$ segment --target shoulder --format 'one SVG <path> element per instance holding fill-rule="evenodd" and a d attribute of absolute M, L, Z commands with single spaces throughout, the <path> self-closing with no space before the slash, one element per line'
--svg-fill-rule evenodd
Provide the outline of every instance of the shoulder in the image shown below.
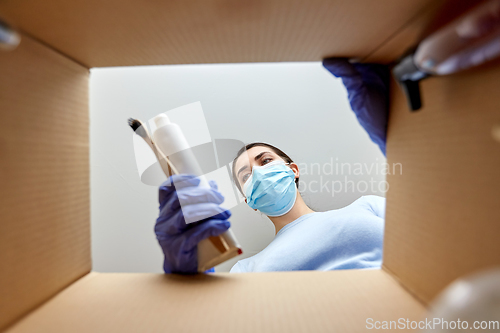
<path fill-rule="evenodd" d="M 244 269 L 243 264 L 242 266 L 241 260 L 237 262 L 236 263 L 232 268 L 231 267 L 230 273 L 238 273 L 247 272 Z"/>
<path fill-rule="evenodd" d="M 365 195 L 358 198 L 349 204 L 343 207 L 344 208 L 335 209 L 323 212 L 324 213 L 334 213 L 334 212 L 346 209 L 353 208 L 358 208 L 363 207 L 368 208 L 372 205 L 380 206 L 384 206 L 385 207 L 386 198 L 381 196 L 375 195 Z"/>
<path fill-rule="evenodd" d="M 252 256 L 247 258 L 239 260 L 235 265 L 231 268 L 230 273 L 241 273 L 250 272 L 251 270 L 251 261 L 252 261 L 254 256 Z"/>
<path fill-rule="evenodd" d="M 364 203 L 370 203 L 381 204 L 385 204 L 386 198 L 381 196 L 375 195 L 364 195 L 356 200 L 355 202 Z"/>
<path fill-rule="evenodd" d="M 276 254 L 276 238 L 262 250 L 255 254 L 246 258 L 240 260 L 236 262 L 232 268 L 231 267 L 230 273 L 237 273 L 254 272 L 263 263 L 267 263 L 270 259 L 268 258 L 273 258 L 273 255 Z"/>
<path fill-rule="evenodd" d="M 351 204 L 353 206 L 362 208 L 368 210 L 372 212 L 376 215 L 380 217 L 385 217 L 385 212 L 386 198 L 381 196 L 373 195 L 366 195 L 361 197 Z"/>

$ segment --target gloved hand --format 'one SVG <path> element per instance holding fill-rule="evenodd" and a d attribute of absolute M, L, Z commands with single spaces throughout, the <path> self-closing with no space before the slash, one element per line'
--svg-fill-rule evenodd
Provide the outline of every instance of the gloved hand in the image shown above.
<path fill-rule="evenodd" d="M 193 175 L 173 175 L 159 187 L 160 213 L 155 226 L 156 235 L 164 254 L 164 273 L 197 273 L 197 245 L 201 240 L 213 236 L 217 236 L 229 229 L 230 225 L 228 219 L 231 215 L 230 211 L 223 209 L 220 205 L 224 199 L 215 182 L 209 181 L 211 188 L 199 187 L 200 179 Z M 185 221 L 198 221 L 189 224 Z"/>
<path fill-rule="evenodd" d="M 390 72 L 388 66 L 379 64 L 373 64 L 351 63 L 345 58 L 328 58 L 323 60 L 323 66 L 331 73 L 335 76 L 341 78 L 343 83 L 347 90 L 350 104 L 359 122 L 368 133 L 372 141 L 376 143 L 385 155 L 386 153 L 386 135 L 389 106 L 389 92 Z"/>

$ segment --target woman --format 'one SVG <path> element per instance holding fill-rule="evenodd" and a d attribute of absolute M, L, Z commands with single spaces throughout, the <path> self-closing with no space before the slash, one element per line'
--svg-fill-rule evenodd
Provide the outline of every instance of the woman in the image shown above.
<path fill-rule="evenodd" d="M 323 212 L 315 212 L 305 204 L 298 190 L 299 169 L 289 156 L 276 147 L 263 143 L 252 143 L 240 150 L 233 163 L 233 178 L 249 206 L 267 215 L 276 227 L 276 237 L 266 248 L 252 257 L 238 261 L 230 272 L 248 272 L 290 270 L 322 270 L 356 268 L 377 268 L 381 265 L 385 204 L 385 198 L 365 195 L 345 208 Z M 229 228 L 230 212 L 220 207 L 223 199 L 214 182 L 210 182 L 211 188 L 198 187 L 199 179 L 191 175 L 175 175 L 160 187 L 160 213 L 155 226 L 156 235 L 165 256 L 164 269 L 165 273 L 197 273 L 197 244 L 205 238 L 221 234 Z M 324 67 L 336 77 L 341 78 L 347 90 L 351 107 L 361 125 L 385 155 L 389 83 L 390 73 L 388 67 L 384 65 L 352 63 L 344 58 L 328 58 L 323 61 Z M 189 220 L 200 222 L 185 224 Z"/>
<path fill-rule="evenodd" d="M 233 162 L 233 178 L 237 187 L 245 197 L 245 202 L 252 208 L 266 214 L 275 226 L 276 236 L 266 248 L 252 257 L 238 261 L 230 272 L 252 272 L 302 270 L 324 270 L 362 268 L 379 268 L 381 263 L 385 205 L 385 198 L 371 195 L 362 197 L 345 208 L 323 212 L 315 212 L 307 206 L 298 190 L 298 183 L 300 172 L 298 167 L 287 154 L 272 145 L 264 143 L 253 143 L 241 148 Z"/>
<path fill-rule="evenodd" d="M 264 250 L 249 258 L 238 261 L 230 272 L 251 272 L 305 270 L 324 270 L 360 268 L 377 268 L 381 266 L 385 202 L 385 198 L 371 195 L 362 197 L 345 208 L 323 212 L 315 212 L 307 206 L 298 190 L 299 168 L 287 154 L 270 144 L 257 142 L 247 145 L 240 150 L 233 162 L 233 180 L 245 198 L 245 202 L 252 208 L 266 214 L 275 226 L 276 234 L 274 239 Z M 176 175 L 169 179 L 175 186 L 164 184 L 160 187 L 160 214 L 155 227 L 156 234 L 165 256 L 164 269 L 165 273 L 195 273 L 197 266 L 196 246 L 202 239 L 221 234 L 229 228 L 230 224 L 228 220 L 232 213 L 220 207 L 224 199 L 218 190 L 215 182 L 210 182 L 211 188 L 198 187 L 199 179 L 189 175 Z M 185 221 L 200 221 L 186 225 Z"/>

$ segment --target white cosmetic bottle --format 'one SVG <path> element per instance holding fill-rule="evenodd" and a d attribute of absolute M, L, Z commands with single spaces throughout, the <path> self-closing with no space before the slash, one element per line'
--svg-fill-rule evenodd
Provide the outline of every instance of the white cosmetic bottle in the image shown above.
<path fill-rule="evenodd" d="M 156 146 L 170 161 L 175 167 L 178 173 L 183 174 L 194 174 L 200 178 L 200 187 L 211 187 L 203 174 L 196 158 L 191 150 L 189 145 L 181 129 L 177 124 L 170 122 L 169 118 L 164 114 L 160 114 L 154 118 L 156 129 L 153 135 L 153 139 Z M 230 228 L 221 235 L 216 237 L 210 237 L 201 241 L 198 245 L 198 272 L 203 272 L 217 265 L 242 253 L 241 247 L 238 243 Z M 164 173 L 169 177 L 171 171 L 163 169 Z"/>

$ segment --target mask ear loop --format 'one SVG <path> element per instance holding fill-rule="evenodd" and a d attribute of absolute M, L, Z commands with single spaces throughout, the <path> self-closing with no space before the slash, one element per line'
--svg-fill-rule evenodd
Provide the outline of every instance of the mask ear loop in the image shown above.
<path fill-rule="evenodd" d="M 294 162 L 287 162 L 289 163 L 285 163 L 285 165 L 289 165 Z M 295 178 L 294 181 L 295 183 Z M 292 169 L 292 171 L 293 171 L 293 170 Z"/>
<path fill-rule="evenodd" d="M 244 199 L 248 198 L 246 196 L 246 184 L 250 184 L 251 182 L 251 180 L 253 176 L 251 173 L 249 177 L 247 180 L 243 185 L 242 190 L 243 188 L 243 196 L 246 198 Z"/>

